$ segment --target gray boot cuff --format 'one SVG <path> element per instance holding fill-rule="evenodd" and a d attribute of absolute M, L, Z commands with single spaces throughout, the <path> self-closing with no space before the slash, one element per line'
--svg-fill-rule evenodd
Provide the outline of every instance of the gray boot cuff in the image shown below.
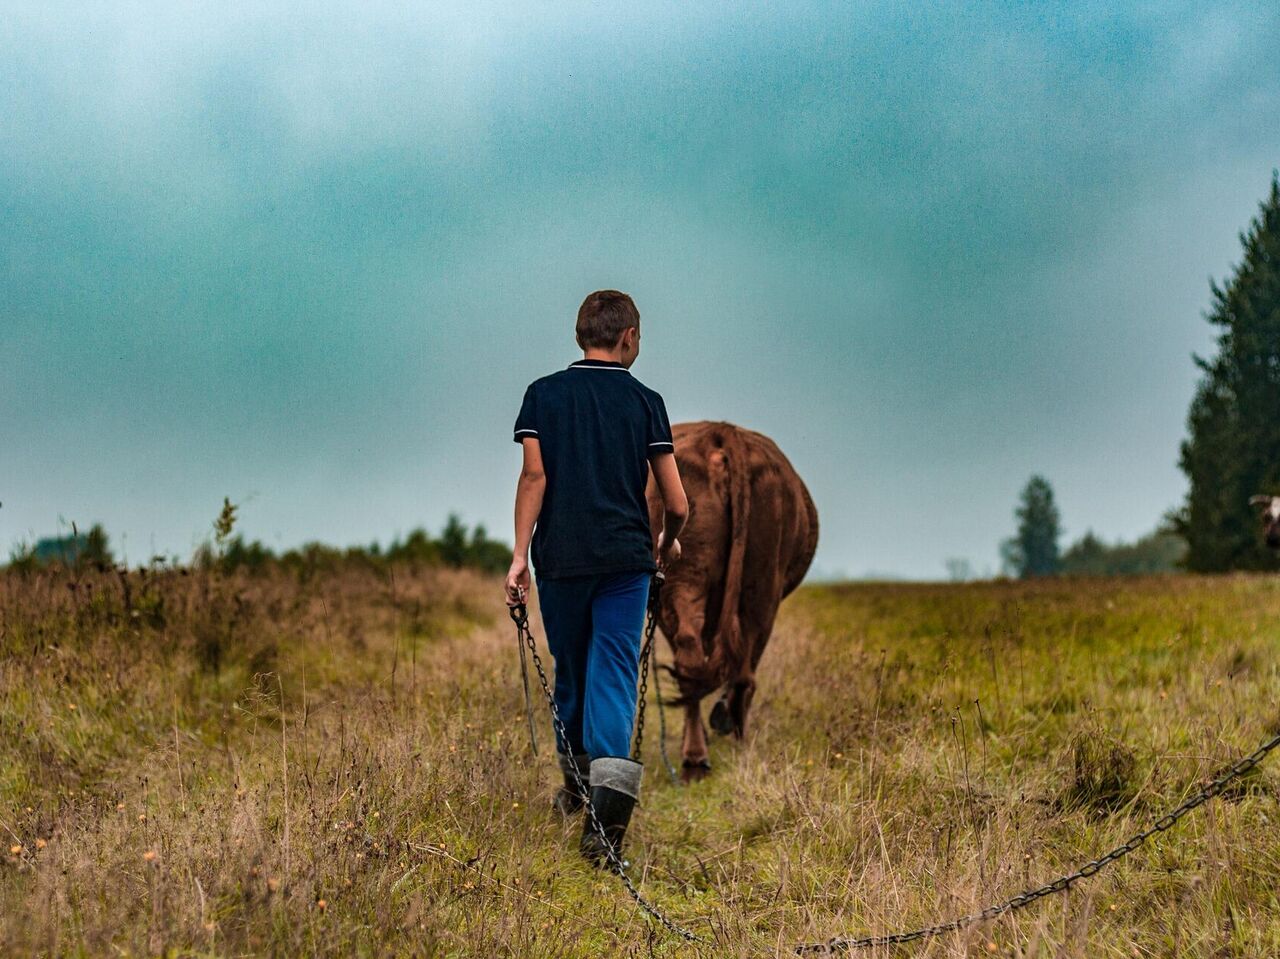
<path fill-rule="evenodd" d="M 569 756 L 562 753 L 558 753 L 559 768 L 564 775 L 571 775 L 572 768 L 576 766 L 585 783 L 589 779 L 590 759 L 587 754 L 576 754 Z"/>
<path fill-rule="evenodd" d="M 590 783 L 592 787 L 601 786 L 609 788 L 638 800 L 639 796 L 643 767 L 641 763 L 627 759 L 611 757 L 593 759 L 590 764 Z"/>

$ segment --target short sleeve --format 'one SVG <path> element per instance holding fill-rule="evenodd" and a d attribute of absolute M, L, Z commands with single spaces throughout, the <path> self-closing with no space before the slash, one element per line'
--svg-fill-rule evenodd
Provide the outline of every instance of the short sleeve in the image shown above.
<path fill-rule="evenodd" d="M 538 429 L 536 395 L 533 384 L 530 384 L 525 393 L 521 408 L 515 422 L 513 439 L 516 443 L 520 443 L 526 438 L 531 437 L 538 438 Z"/>
<path fill-rule="evenodd" d="M 655 393 L 651 398 L 650 403 L 647 440 L 647 456 L 652 456 L 664 453 L 674 453 L 674 447 L 670 424 L 664 402 L 661 396 Z"/>

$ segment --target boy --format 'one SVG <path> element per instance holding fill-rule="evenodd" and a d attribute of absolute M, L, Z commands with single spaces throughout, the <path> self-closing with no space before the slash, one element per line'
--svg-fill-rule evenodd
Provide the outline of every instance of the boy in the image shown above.
<path fill-rule="evenodd" d="M 676 465 L 670 427 L 663 399 L 628 373 L 639 352 L 639 314 L 631 297 L 612 289 L 587 295 L 578 312 L 575 336 L 584 358 L 528 386 L 513 434 L 523 448 L 523 466 L 516 493 L 514 557 L 505 583 L 507 605 L 522 604 L 530 583 L 528 556 L 531 547 L 543 624 L 555 664 L 554 697 L 569 741 L 557 743 L 564 781 L 553 806 L 566 817 L 584 805 L 571 769 L 578 769 L 605 835 L 597 834 L 587 816 L 580 844 L 582 856 L 599 866 L 611 845 L 618 855 L 639 791 L 643 765 L 628 758 L 636 701 L 639 656 L 651 575 L 680 559 L 679 535 L 689 508 Z M 658 538 L 656 563 L 644 489 L 650 468 L 664 504 L 664 526 Z"/>

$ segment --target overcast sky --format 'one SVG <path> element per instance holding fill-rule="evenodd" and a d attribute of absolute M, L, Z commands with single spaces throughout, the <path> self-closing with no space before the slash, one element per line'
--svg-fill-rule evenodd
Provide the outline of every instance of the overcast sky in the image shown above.
<path fill-rule="evenodd" d="M 665 396 L 673 421 L 720 417 L 772 435 L 808 482 L 821 514 L 820 572 L 940 577 L 949 556 L 994 569 L 1019 487 L 1036 471 L 1054 483 L 1068 536 L 1137 537 L 1184 496 L 1176 459 L 1196 375 L 1190 354 L 1212 349 L 1208 280 L 1228 274 L 1280 154 L 1280 7 L 1270 3 L 847 4 L 517 3 L 311 5 L 211 3 L 5 3 L 0 40 L 0 547 L 99 521 L 129 560 L 192 551 L 227 495 L 242 505 L 243 533 L 279 548 L 313 538 L 344 545 L 441 525 L 451 510 L 507 539 L 519 452 L 510 431 L 526 382 L 573 361 L 572 319 L 584 294 L 602 286 L 630 291 L 643 314 L 644 350 L 632 372 Z"/>

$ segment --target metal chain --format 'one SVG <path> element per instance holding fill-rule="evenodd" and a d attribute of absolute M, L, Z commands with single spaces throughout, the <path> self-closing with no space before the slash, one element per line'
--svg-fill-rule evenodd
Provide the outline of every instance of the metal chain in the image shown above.
<path fill-rule="evenodd" d="M 640 762 L 645 726 L 648 680 L 651 660 L 654 668 L 655 686 L 657 682 L 657 669 L 655 645 L 655 636 L 661 588 L 666 579 L 662 571 L 657 571 L 652 576 L 647 606 L 647 615 L 643 641 L 639 659 L 640 672 L 632 760 Z M 663 736 L 665 741 L 665 719 L 662 717 Z"/>
<path fill-rule="evenodd" d="M 664 703 L 662 698 L 656 640 L 657 615 L 660 604 L 660 592 L 665 580 L 664 574 L 660 570 L 654 574 L 651 584 L 643 643 L 640 653 L 640 673 L 634 743 L 632 753 L 633 760 L 640 762 L 645 726 L 648 680 L 652 668 L 656 702 L 658 709 L 661 759 L 670 780 L 675 785 L 679 785 L 679 778 L 668 756 L 667 749 L 667 736 Z"/>
<path fill-rule="evenodd" d="M 941 924 L 906 932 L 860 938 L 833 938 L 825 942 L 800 945 L 796 949 L 797 953 L 848 951 L 872 947 L 903 944 L 938 936 L 1015 911 L 1052 894 L 1068 890 L 1078 881 L 1092 876 L 1136 849 L 1154 835 L 1168 830 L 1187 814 L 1221 793 L 1227 785 L 1256 767 L 1266 755 L 1280 745 L 1280 735 L 1276 735 L 1248 756 L 1240 760 L 1198 792 L 1144 830 L 1099 858 L 1092 860 L 1073 872 L 1035 889 L 1025 891 L 1006 901 Z"/>
<path fill-rule="evenodd" d="M 531 745 L 531 751 L 534 756 L 538 756 L 538 748 L 529 683 L 526 649 L 521 637 L 517 632 L 517 643 L 519 651 L 526 715 Z"/>
<path fill-rule="evenodd" d="M 645 728 L 648 679 L 655 624 L 654 608 L 650 604 L 639 661 L 639 682 L 637 698 L 637 710 L 632 751 L 632 759 L 637 762 L 641 762 L 641 754 Z"/>
<path fill-rule="evenodd" d="M 524 603 L 509 608 L 511 618 L 515 623 L 519 639 L 529 652 L 550 710 L 553 726 L 562 750 L 568 752 L 568 736 L 553 695 L 532 634 L 528 627 L 528 613 Z M 705 942 L 702 938 L 675 923 L 644 898 L 625 871 L 625 865 L 613 844 L 606 841 L 604 845 L 609 866 L 619 877 L 631 898 L 648 914 L 670 932 L 689 942 Z M 593 829 L 602 837 L 606 834 L 590 798 L 590 791 L 576 763 L 570 763 L 569 768 L 579 792 L 584 798 L 584 809 Z"/>

